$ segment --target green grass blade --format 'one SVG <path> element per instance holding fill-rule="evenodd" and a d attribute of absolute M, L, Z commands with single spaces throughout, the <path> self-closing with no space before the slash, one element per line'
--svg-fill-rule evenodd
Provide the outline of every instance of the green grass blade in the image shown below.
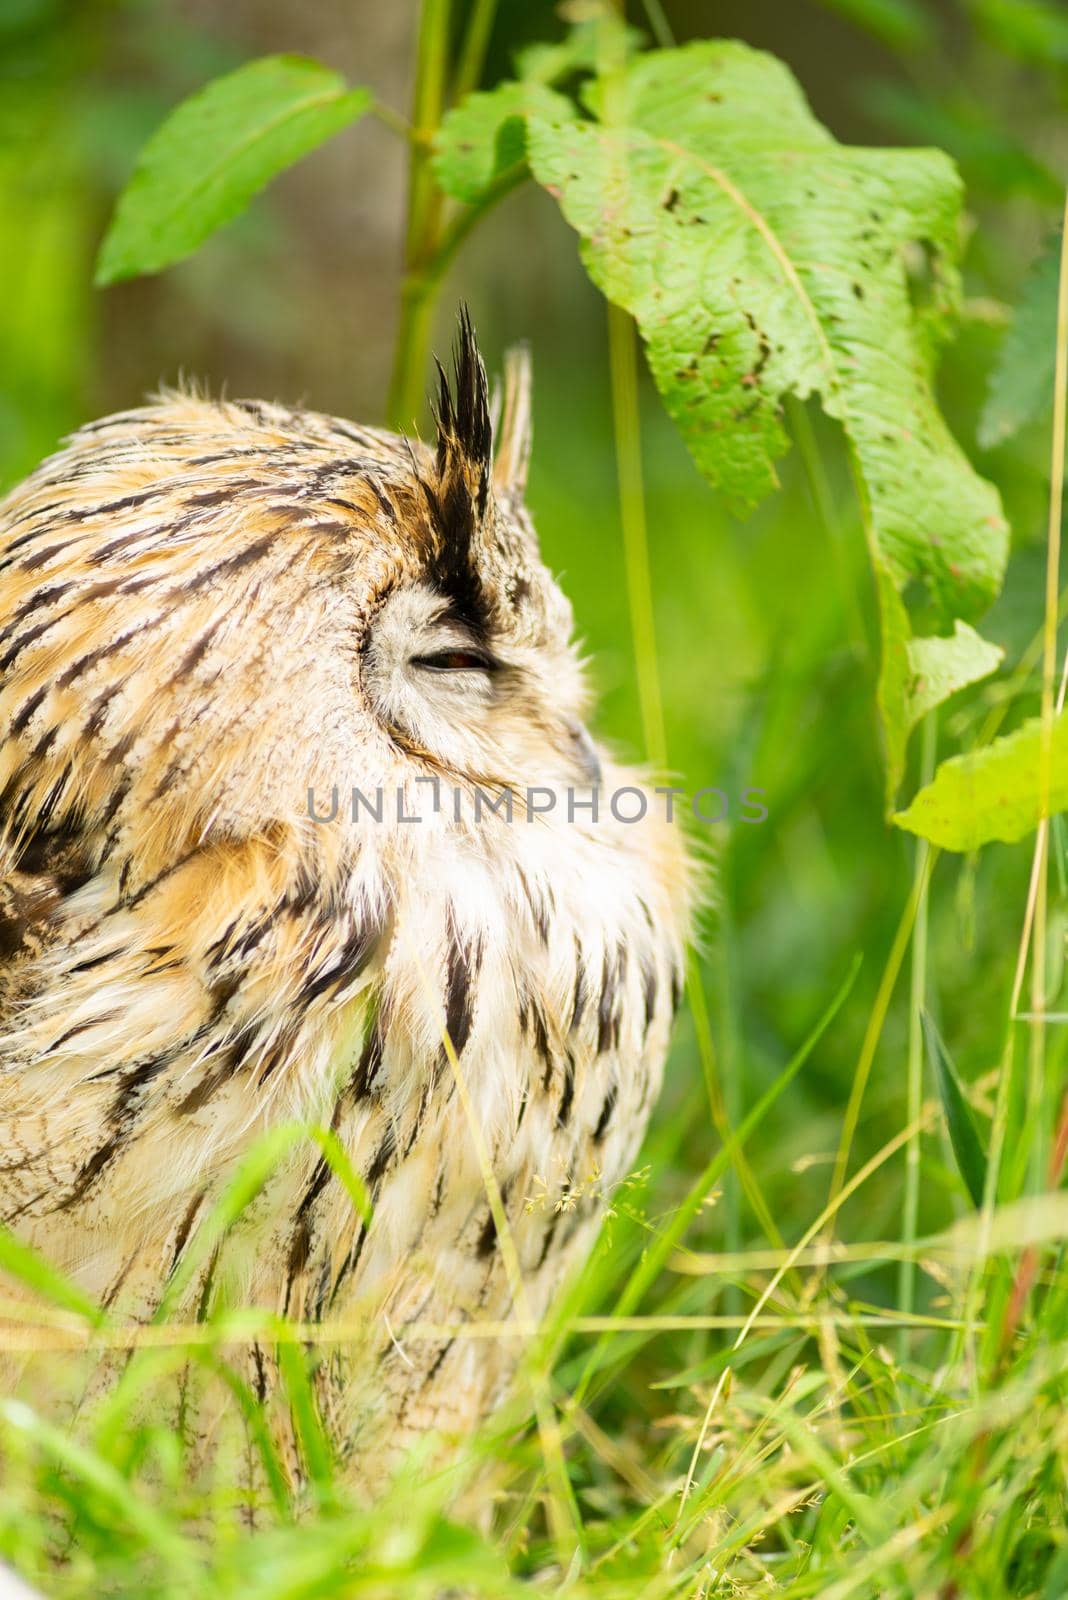
<path fill-rule="evenodd" d="M 929 1013 L 925 1009 L 921 1014 L 929 1053 L 935 1070 L 952 1146 L 959 1170 L 974 1205 L 978 1208 L 982 1205 L 986 1179 L 987 1161 L 960 1080 L 948 1051 Z"/>
<path fill-rule="evenodd" d="M 31 1246 L 19 1239 L 6 1228 L 0 1225 L 0 1271 L 16 1279 L 43 1299 L 56 1306 L 85 1318 L 92 1326 L 99 1326 L 107 1319 L 103 1310 L 64 1274 L 52 1265 Z"/>

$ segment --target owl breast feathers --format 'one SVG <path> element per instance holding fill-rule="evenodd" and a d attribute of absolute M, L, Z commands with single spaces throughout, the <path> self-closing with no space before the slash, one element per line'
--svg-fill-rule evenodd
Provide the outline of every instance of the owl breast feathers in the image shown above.
<path fill-rule="evenodd" d="M 591 813 L 591 788 L 640 784 L 590 743 L 569 605 L 543 564 L 522 498 L 529 437 L 526 367 L 512 359 L 495 450 L 485 373 L 467 317 L 462 317 L 452 386 L 442 374 L 436 450 L 310 412 L 177 394 L 84 427 L 0 506 L 0 1216 L 118 1315 L 150 1318 L 242 1157 L 264 1132 L 294 1119 L 331 1129 L 374 1206 L 370 1223 L 316 1140 L 299 1136 L 223 1246 L 182 1281 L 182 1307 L 253 1303 L 307 1322 L 340 1317 L 363 1331 L 320 1363 L 315 1382 L 339 1451 L 372 1484 L 420 1432 L 466 1432 L 504 1393 L 522 1341 L 465 1339 L 466 1322 L 514 1317 L 517 1303 L 480 1162 L 489 1160 L 518 1262 L 525 1313 L 536 1315 L 590 1244 L 602 1201 L 632 1166 L 660 1080 L 686 936 L 691 880 L 678 830 L 651 809 L 639 824 Z M 264 1402 L 272 1391 L 269 1352 L 255 1346 L 252 1377 Z"/>

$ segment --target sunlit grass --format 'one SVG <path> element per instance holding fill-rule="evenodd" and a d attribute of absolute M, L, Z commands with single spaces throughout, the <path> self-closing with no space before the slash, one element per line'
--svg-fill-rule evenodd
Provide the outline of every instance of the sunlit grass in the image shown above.
<path fill-rule="evenodd" d="M 965 1594 L 1060 1594 L 1068 1368 L 1064 1313 L 1068 1285 L 1057 1253 L 1068 1219 L 1063 1196 L 1034 1197 L 912 1242 L 828 1243 L 815 1217 L 808 1248 L 711 1254 L 687 1247 L 687 1223 L 724 1169 L 703 1176 L 683 1205 L 659 1216 L 652 1203 L 670 1136 L 650 1151 L 654 1178 L 622 1188 L 593 1264 L 544 1328 L 491 1326 L 457 1330 L 461 1337 L 537 1339 L 530 1358 L 545 1364 L 581 1525 L 581 1553 L 565 1571 L 546 1519 L 545 1458 L 521 1399 L 442 1471 L 421 1469 L 418 1453 L 383 1504 L 369 1511 L 352 1503 L 313 1419 L 307 1374 L 319 1347 L 354 1336 L 351 1326 L 285 1327 L 255 1312 L 220 1308 L 199 1325 L 120 1326 L 53 1292 L 48 1316 L 3 1306 L 3 1343 L 24 1348 L 30 1330 L 41 1375 L 91 1358 L 76 1351 L 129 1346 L 136 1352 L 119 1387 L 87 1407 L 73 1431 L 48 1417 L 47 1395 L 1 1406 L 0 1549 L 50 1594 L 257 1594 L 507 1593 L 520 1576 L 537 1592 L 596 1596 L 736 1594 L 828 1595 Z M 224 1483 L 186 1480 L 183 1439 L 163 1422 L 177 1367 L 191 1359 L 266 1457 L 268 1485 L 250 1531 L 240 1497 Z M 969 1270 L 997 1286 L 1027 1242 L 1040 1252 L 1036 1307 L 1001 1369 L 979 1374 L 967 1351 L 990 1327 L 988 1310 L 965 1329 L 959 1310 Z M 278 1339 L 285 1401 L 303 1417 L 304 1484 L 293 1485 L 274 1456 L 239 1375 L 241 1350 L 256 1336 Z M 872 1272 L 895 1260 L 914 1260 L 929 1308 L 910 1315 L 872 1299 Z M 46 1278 L 12 1256 L 7 1270 L 43 1292 Z M 745 1297 L 743 1314 L 717 1311 L 727 1284 Z M 412 1326 L 405 1339 L 440 1336 L 441 1329 Z M 760 1118 L 751 1117 L 746 1139 L 759 1140 Z"/>

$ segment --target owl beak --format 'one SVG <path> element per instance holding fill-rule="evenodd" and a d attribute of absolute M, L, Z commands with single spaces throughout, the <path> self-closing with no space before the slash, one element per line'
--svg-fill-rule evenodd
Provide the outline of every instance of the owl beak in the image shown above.
<path fill-rule="evenodd" d="M 593 787 L 598 787 L 602 780 L 602 772 L 601 763 L 595 746 L 585 726 L 577 720 L 569 721 L 568 729 L 572 742 L 575 759 L 582 776 Z"/>

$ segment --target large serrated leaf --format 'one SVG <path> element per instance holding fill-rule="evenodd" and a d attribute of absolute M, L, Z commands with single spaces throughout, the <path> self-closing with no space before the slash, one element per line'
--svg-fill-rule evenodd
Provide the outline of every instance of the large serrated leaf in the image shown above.
<path fill-rule="evenodd" d="M 933 394 L 930 357 L 957 303 L 960 185 L 951 161 L 937 151 L 860 150 L 840 145 L 814 120 L 794 79 L 780 62 L 738 43 L 717 40 L 643 56 L 590 102 L 602 121 L 530 116 L 527 155 L 536 178 L 554 195 L 582 239 L 583 260 L 602 292 L 636 316 L 659 389 L 705 476 L 741 511 L 755 505 L 776 483 L 774 461 L 787 447 L 781 399 L 815 393 L 843 427 L 856 461 L 876 574 L 896 592 L 920 579 L 943 627 L 982 611 L 1000 588 L 1007 554 L 1007 528 L 995 489 L 976 474 L 947 428 Z M 914 673 L 906 658 L 907 618 L 884 605 L 884 638 L 893 624 L 902 661 L 884 668 L 881 694 L 891 775 L 899 774 L 910 713 L 904 697 Z"/>
<path fill-rule="evenodd" d="M 642 57 L 624 76 L 617 126 L 532 118 L 529 141 L 532 167 L 583 237 L 585 263 L 603 291 L 634 314 L 645 336 L 654 375 L 701 468 L 737 508 L 748 509 L 775 485 L 774 460 L 788 445 L 780 405 L 783 395 L 820 393 L 825 408 L 842 422 L 864 475 L 879 552 L 898 581 L 920 576 L 945 621 L 979 610 L 996 594 L 1004 567 L 1007 531 L 995 490 L 977 476 L 949 433 L 934 400 L 926 356 L 929 323 L 942 321 L 955 298 L 959 184 L 951 163 L 938 152 L 852 149 L 838 145 L 812 117 L 793 79 L 779 62 L 736 43 L 716 41 Z M 933 268 L 933 306 L 919 313 L 911 302 L 906 260 L 922 241 Z"/>
<path fill-rule="evenodd" d="M 490 90 L 471 94 L 444 118 L 436 134 L 433 162 L 435 178 L 444 192 L 469 204 L 476 203 L 484 196 L 495 179 L 526 159 L 526 117 L 537 114 L 551 119 L 566 118 L 575 113 L 572 102 L 539 81 L 507 81 Z"/>
<path fill-rule="evenodd" d="M 1023 284 L 1014 315 L 989 380 L 987 395 L 978 428 L 979 444 L 989 449 L 1007 440 L 1028 423 L 1050 411 L 1054 388 L 1057 311 L 1061 245 L 1059 229 L 1034 263 Z"/>
<path fill-rule="evenodd" d="M 133 177 L 122 194 L 97 259 L 96 282 L 103 285 L 139 274 L 155 272 L 190 254 L 209 234 L 239 213 L 272 178 L 364 113 L 373 101 L 368 89 L 349 89 L 340 75 L 312 59 L 281 54 L 254 61 L 214 81 L 178 106 L 146 144 Z"/>
<path fill-rule="evenodd" d="M 1068 715 L 1054 720 L 1049 737 L 1048 806 L 1042 804 L 1043 726 L 1039 718 L 1028 721 L 1017 730 L 977 750 L 942 762 L 932 781 L 917 793 L 909 806 L 892 819 L 900 826 L 948 850 L 970 851 L 992 841 L 1015 842 L 1034 830 L 1043 816 L 1068 810 Z"/>

